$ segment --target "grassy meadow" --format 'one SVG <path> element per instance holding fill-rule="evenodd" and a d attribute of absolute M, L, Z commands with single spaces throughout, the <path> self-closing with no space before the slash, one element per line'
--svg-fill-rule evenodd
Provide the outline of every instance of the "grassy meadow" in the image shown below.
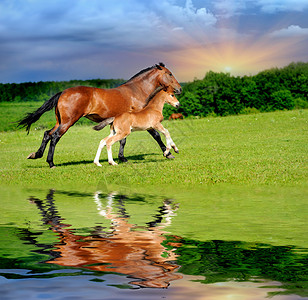
<path fill-rule="evenodd" d="M 19 103 L 17 104 L 1 104 L 0 150 L 1 154 L 0 163 L 1 183 L 5 185 L 17 185 L 28 186 L 34 185 L 49 186 L 82 185 L 96 187 L 102 185 L 138 186 L 146 188 L 157 186 L 193 187 L 218 184 L 289 186 L 306 186 L 307 180 L 308 110 L 298 110 L 214 118 L 186 119 L 182 121 L 164 121 L 164 125 L 170 132 L 180 151 L 174 160 L 165 159 L 157 144 L 147 132 L 135 132 L 128 137 L 125 152 L 129 162 L 113 166 L 108 166 L 106 149 L 102 150 L 101 161 L 103 167 L 99 168 L 92 163 L 100 140 L 109 134 L 108 127 L 100 132 L 93 131 L 89 121 L 73 126 L 63 137 L 57 145 L 54 160 L 57 168 L 49 169 L 46 159 L 47 150 L 41 160 L 26 160 L 27 155 L 39 148 L 45 127 L 50 128 L 54 123 L 54 112 L 46 113 L 37 123 L 33 124 L 29 135 L 23 130 L 12 130 L 15 125 L 10 122 L 17 120 L 26 112 L 31 111 L 38 107 L 40 103 Z M 113 155 L 117 163 L 118 143 L 113 148 Z"/>

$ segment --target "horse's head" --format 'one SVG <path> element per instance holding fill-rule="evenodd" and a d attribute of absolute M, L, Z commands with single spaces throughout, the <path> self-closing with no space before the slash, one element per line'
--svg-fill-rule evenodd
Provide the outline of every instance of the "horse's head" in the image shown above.
<path fill-rule="evenodd" d="M 172 88 L 174 93 L 176 94 L 180 94 L 182 91 L 181 85 L 179 83 L 173 75 L 171 71 L 167 69 L 163 63 L 158 63 L 160 64 L 155 65 L 156 68 L 159 73 L 158 79 L 160 84 L 163 88 L 167 88 L 170 87 Z"/>
<path fill-rule="evenodd" d="M 175 96 L 173 91 L 173 87 L 172 89 L 171 86 L 164 91 L 165 103 L 167 103 L 173 106 L 174 107 L 178 108 L 180 105 L 180 103 Z"/>

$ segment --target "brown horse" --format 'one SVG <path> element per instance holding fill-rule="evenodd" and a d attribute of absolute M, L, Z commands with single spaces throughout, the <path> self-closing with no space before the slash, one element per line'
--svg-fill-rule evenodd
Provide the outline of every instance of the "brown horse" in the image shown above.
<path fill-rule="evenodd" d="M 45 132 L 41 145 L 37 152 L 32 153 L 26 158 L 31 159 L 36 159 L 42 157 L 48 142 L 50 141 L 50 146 L 47 158 L 50 168 L 54 167 L 53 158 L 56 144 L 69 128 L 77 122 L 81 117 L 85 117 L 95 122 L 100 122 L 108 118 L 116 116 L 125 112 L 141 110 L 144 106 L 147 98 L 156 89 L 161 87 L 165 88 L 169 87 L 173 88 L 175 93 L 181 93 L 181 86 L 171 73 L 162 62 L 141 71 L 119 87 L 111 89 L 103 89 L 81 86 L 69 88 L 53 96 L 34 112 L 29 114 L 23 119 L 18 122 L 18 126 L 25 127 L 29 133 L 31 124 L 37 121 L 43 113 L 47 112 L 55 107 L 56 120 L 56 124 L 52 129 Z M 166 148 L 161 140 L 159 133 L 152 129 L 148 131 L 155 139 L 160 146 L 164 153 Z M 127 161 L 124 155 L 124 148 L 126 141 L 125 139 L 120 142 L 119 159 L 122 161 Z"/>
<path fill-rule="evenodd" d="M 166 138 L 167 146 L 164 155 L 166 156 L 172 147 L 178 154 L 178 149 L 172 139 L 167 129 L 165 129 L 161 123 L 163 119 L 162 111 L 165 103 L 167 103 L 175 107 L 179 107 L 181 105 L 174 95 L 173 90 L 170 86 L 166 92 L 162 88 L 158 89 L 149 97 L 148 104 L 145 108 L 137 112 L 127 112 L 115 117 L 110 118 L 107 120 L 94 127 L 94 129 L 99 130 L 103 128 L 108 122 L 113 123 L 110 129 L 110 135 L 102 140 L 100 142 L 94 162 L 98 166 L 102 166 L 99 162 L 99 158 L 103 147 L 106 145 L 108 154 L 108 161 L 110 165 L 118 165 L 113 160 L 111 147 L 116 142 L 125 138 L 133 131 L 143 131 L 151 129 L 157 130 L 164 134 Z"/>
<path fill-rule="evenodd" d="M 182 114 L 180 113 L 174 113 L 170 115 L 169 120 L 182 119 L 184 118 Z"/>

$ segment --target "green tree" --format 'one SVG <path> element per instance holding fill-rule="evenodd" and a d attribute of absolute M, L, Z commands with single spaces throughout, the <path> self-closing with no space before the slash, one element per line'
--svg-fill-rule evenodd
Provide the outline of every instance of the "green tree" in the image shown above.
<path fill-rule="evenodd" d="M 288 90 L 280 90 L 272 93 L 268 103 L 268 108 L 270 111 L 277 110 L 282 110 L 287 109 L 289 110 L 294 108 L 295 104 L 294 99 L 290 91 Z"/>

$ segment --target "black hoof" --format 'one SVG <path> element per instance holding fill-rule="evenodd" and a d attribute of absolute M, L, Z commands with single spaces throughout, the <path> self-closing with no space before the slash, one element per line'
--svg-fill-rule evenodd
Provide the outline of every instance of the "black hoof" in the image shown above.
<path fill-rule="evenodd" d="M 129 161 L 124 157 L 118 157 L 119 161 L 124 163 Z"/>
<path fill-rule="evenodd" d="M 49 162 L 48 165 L 49 163 L 50 169 L 52 169 L 56 168 L 56 167 L 53 162 Z"/>

